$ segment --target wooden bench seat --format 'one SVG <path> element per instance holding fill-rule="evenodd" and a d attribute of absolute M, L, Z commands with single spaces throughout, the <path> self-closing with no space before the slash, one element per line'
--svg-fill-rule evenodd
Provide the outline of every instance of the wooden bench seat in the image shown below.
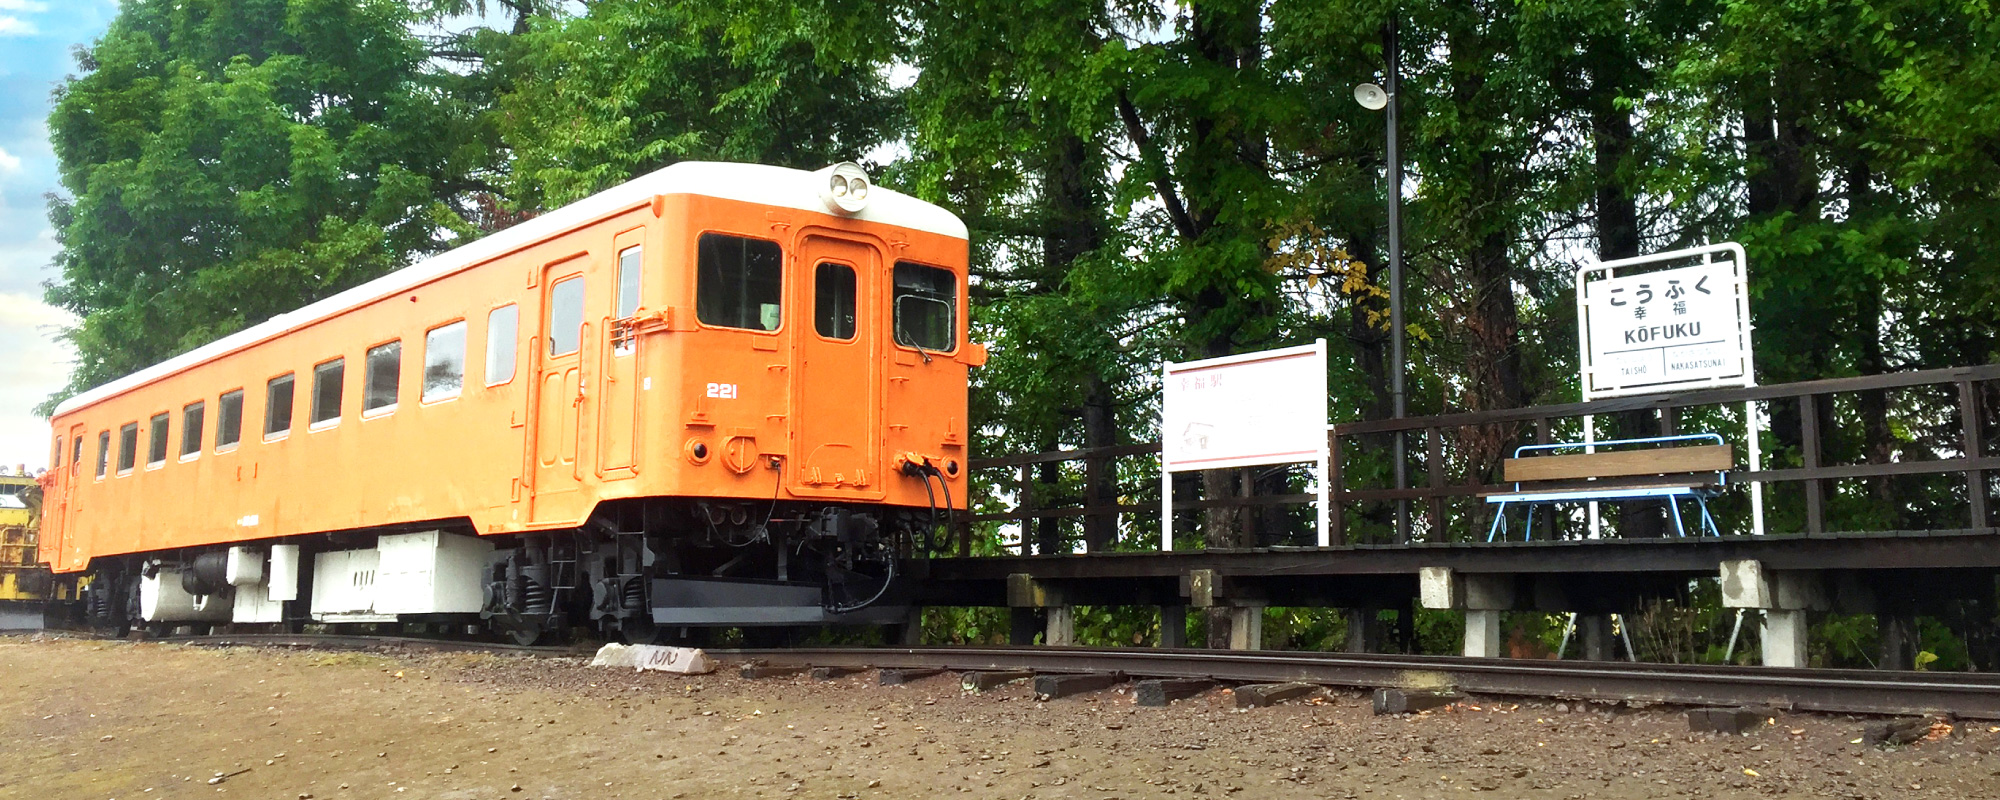
<path fill-rule="evenodd" d="M 1685 535 L 1677 500 L 1691 497 L 1700 505 L 1703 528 L 1719 535 L 1705 502 L 1726 487 L 1728 471 L 1733 467 L 1733 448 L 1713 433 L 1680 436 L 1527 446 L 1516 449 L 1515 457 L 1502 461 L 1503 478 L 1514 486 L 1509 490 L 1481 493 L 1488 503 L 1499 505 L 1487 541 L 1506 535 L 1505 506 L 1518 502 L 1530 505 L 1526 536 L 1532 537 L 1534 505 L 1545 503 L 1659 499 L 1669 504 L 1677 533 Z M 1612 447 L 1606 451 L 1542 455 L 1529 454 Z M 1711 444 L 1678 444 L 1703 441 Z"/>

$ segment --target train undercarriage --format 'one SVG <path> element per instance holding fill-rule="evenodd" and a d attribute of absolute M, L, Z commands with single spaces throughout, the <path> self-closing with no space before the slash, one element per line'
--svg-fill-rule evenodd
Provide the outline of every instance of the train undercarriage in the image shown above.
<path fill-rule="evenodd" d="M 931 509 L 762 501 L 650 498 L 603 503 L 582 528 L 478 537 L 462 522 L 300 536 L 208 548 L 98 558 L 77 584 L 77 623 L 97 630 L 166 633 L 182 628 L 299 631 L 312 624 L 347 630 L 418 625 L 460 635 L 489 633 L 520 644 L 555 641 L 578 632 L 636 643 L 698 642 L 717 629 L 740 628 L 753 640 L 776 631 L 831 625 L 902 625 L 908 621 L 907 561 L 927 555 L 939 519 Z"/>

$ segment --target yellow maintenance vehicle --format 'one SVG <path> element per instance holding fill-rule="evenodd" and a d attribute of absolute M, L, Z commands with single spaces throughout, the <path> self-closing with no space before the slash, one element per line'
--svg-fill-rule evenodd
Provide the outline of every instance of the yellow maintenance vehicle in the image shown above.
<path fill-rule="evenodd" d="M 37 545 L 41 504 L 41 487 L 35 478 L 27 475 L 25 469 L 10 471 L 0 468 L 0 630 L 39 629 L 45 627 L 45 615 L 51 578 L 48 568 L 38 562 Z"/>

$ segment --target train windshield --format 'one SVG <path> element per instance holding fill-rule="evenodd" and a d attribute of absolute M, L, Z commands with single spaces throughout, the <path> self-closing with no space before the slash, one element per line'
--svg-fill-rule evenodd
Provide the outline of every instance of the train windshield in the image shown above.
<path fill-rule="evenodd" d="M 956 278 L 953 273 L 948 270 L 906 262 L 897 262 L 894 268 L 894 310 L 895 338 L 897 343 L 930 351 L 945 352 L 955 348 L 955 327 L 954 323 Z"/>

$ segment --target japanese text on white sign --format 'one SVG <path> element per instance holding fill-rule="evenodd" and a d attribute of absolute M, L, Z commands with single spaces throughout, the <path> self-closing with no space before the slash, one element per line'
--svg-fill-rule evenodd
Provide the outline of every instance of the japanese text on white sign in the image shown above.
<path fill-rule="evenodd" d="M 1721 262 L 1591 281 L 1584 284 L 1585 335 L 1587 342 L 1586 394 L 1592 396 L 1663 390 L 1681 386 L 1720 386 L 1748 375 L 1746 322 L 1738 293 L 1741 285 L 1737 263 Z"/>

